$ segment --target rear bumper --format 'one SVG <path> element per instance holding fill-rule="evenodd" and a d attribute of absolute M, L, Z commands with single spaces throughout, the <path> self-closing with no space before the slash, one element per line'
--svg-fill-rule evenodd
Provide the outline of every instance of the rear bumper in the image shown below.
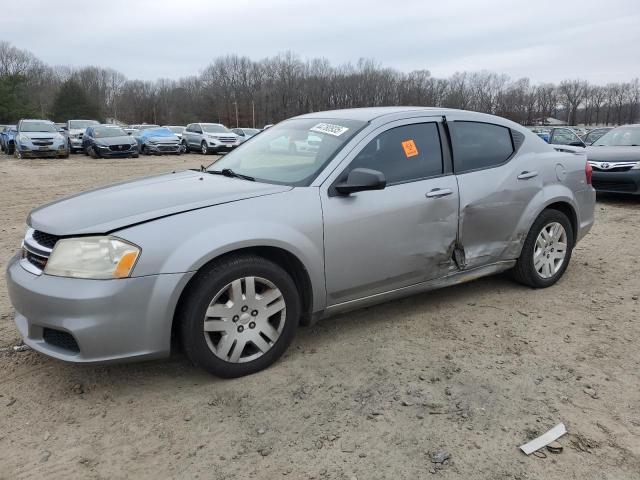
<path fill-rule="evenodd" d="M 171 329 L 174 312 L 180 293 L 193 273 L 154 275 L 134 278 L 113 280 L 89 280 L 57 277 L 46 275 L 35 275 L 26 271 L 19 263 L 19 257 L 15 256 L 9 263 L 6 274 L 9 295 L 15 310 L 15 323 L 25 343 L 35 350 L 61 360 L 80 363 L 103 362 L 155 358 L 168 355 L 170 348 Z"/>
<path fill-rule="evenodd" d="M 608 172 L 598 171 L 594 169 L 593 172 L 593 185 L 597 192 L 608 193 L 623 193 L 636 195 L 640 195 L 640 170 L 629 170 L 625 172 Z"/>

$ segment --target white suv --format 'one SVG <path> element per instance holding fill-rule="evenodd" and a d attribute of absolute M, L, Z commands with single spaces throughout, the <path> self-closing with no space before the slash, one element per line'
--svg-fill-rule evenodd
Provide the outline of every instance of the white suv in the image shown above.
<path fill-rule="evenodd" d="M 183 133 L 182 138 L 183 148 L 187 151 L 199 151 L 203 154 L 227 152 L 232 150 L 241 144 L 241 138 L 223 125 L 215 123 L 192 123 L 187 126 Z"/>

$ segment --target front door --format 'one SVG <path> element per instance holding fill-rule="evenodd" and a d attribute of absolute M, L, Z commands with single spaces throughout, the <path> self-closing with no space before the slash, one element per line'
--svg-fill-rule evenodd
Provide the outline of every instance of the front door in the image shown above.
<path fill-rule="evenodd" d="M 326 286 L 329 306 L 412 285 L 442 276 L 454 269 L 452 258 L 457 233 L 458 189 L 455 177 L 451 173 L 450 158 L 446 142 L 441 142 L 443 130 L 438 120 L 423 118 L 393 122 L 373 132 L 359 144 L 340 166 L 341 172 L 321 193 L 324 221 Z M 387 186 L 382 190 L 358 192 L 347 196 L 338 196 L 330 186 L 345 179 L 349 171 L 360 166 L 380 171 L 386 176 Z"/>

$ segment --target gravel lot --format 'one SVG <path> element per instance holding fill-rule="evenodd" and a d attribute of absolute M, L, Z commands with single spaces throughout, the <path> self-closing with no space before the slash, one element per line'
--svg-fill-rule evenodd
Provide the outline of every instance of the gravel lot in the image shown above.
<path fill-rule="evenodd" d="M 595 230 L 578 246 L 565 277 L 551 289 L 534 291 L 497 276 L 332 318 L 311 328 L 301 329 L 289 352 L 274 367 L 250 377 L 229 381 L 218 380 L 194 369 L 180 353 L 165 361 L 114 366 L 81 366 L 64 364 L 29 351 L 19 352 L 4 348 L 0 354 L 0 478 L 191 478 L 412 479 L 423 478 L 506 479 L 640 479 L 640 302 L 640 200 L 602 197 L 598 204 Z M 38 205 L 81 190 L 141 175 L 194 167 L 214 158 L 194 155 L 116 160 L 93 160 L 79 154 L 67 160 L 18 160 L 0 156 L 0 266 L 2 270 L 21 242 L 28 212 Z M 524 455 L 516 447 L 562 421 L 570 432 L 559 441 L 565 449 L 560 454 L 546 453 L 546 458 Z M 3 276 L 0 282 L 0 348 L 19 344 Z M 440 450 L 451 456 L 444 464 L 431 461 Z"/>

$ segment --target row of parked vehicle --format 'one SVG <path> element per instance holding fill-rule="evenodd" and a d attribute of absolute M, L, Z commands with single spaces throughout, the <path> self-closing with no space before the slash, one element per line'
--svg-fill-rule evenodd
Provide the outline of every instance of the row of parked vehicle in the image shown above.
<path fill-rule="evenodd" d="M 615 127 L 605 127 L 588 130 L 571 127 L 556 127 L 545 129 L 532 129 L 538 136 L 554 146 L 555 150 L 573 153 L 585 153 L 593 171 L 593 186 L 597 191 L 605 193 L 622 193 L 640 195 L 640 124 Z"/>
<path fill-rule="evenodd" d="M 136 157 L 140 154 L 179 154 L 191 151 L 197 151 L 204 154 L 229 152 L 262 130 L 251 128 L 238 128 L 230 129 L 219 123 L 193 123 L 186 126 L 164 126 L 148 124 L 133 125 L 126 127 L 110 124 L 102 124 L 95 120 L 70 120 L 65 123 L 56 124 L 47 120 L 24 119 L 19 121 L 17 125 L 4 126 L 0 134 L 0 146 L 5 153 L 12 154 L 17 158 L 46 157 L 67 158 L 70 153 L 82 152 L 95 158 L 102 157 Z"/>

